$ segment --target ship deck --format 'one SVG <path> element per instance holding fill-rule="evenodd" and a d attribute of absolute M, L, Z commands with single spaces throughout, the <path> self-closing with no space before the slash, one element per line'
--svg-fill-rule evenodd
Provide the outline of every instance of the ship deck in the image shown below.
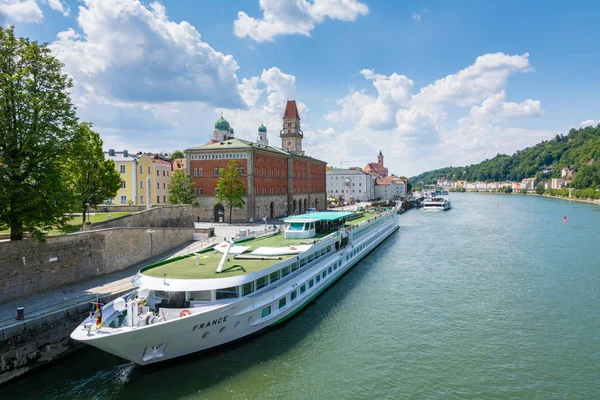
<path fill-rule="evenodd" d="M 288 255 L 280 256 L 282 259 L 270 260 L 264 260 L 234 259 L 234 255 L 229 255 L 223 267 L 223 272 L 217 274 L 216 270 L 223 255 L 222 253 L 210 250 L 200 254 L 199 265 L 196 264 L 196 258 L 194 254 L 181 258 L 147 267 L 140 271 L 148 277 L 162 278 L 166 275 L 170 279 L 200 279 L 223 278 L 243 275 L 261 270 L 268 267 L 281 262 L 297 255 Z M 286 247 L 303 244 L 311 244 L 316 240 L 323 238 L 327 234 L 318 234 L 314 237 L 309 239 L 286 239 L 283 233 L 272 236 L 252 239 L 237 244 L 251 247 L 244 255 L 249 255 L 250 252 L 260 247 Z"/>

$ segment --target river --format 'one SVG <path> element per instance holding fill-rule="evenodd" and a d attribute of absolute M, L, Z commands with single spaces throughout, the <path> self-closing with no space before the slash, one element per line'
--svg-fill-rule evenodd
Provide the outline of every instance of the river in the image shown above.
<path fill-rule="evenodd" d="M 400 216 L 400 229 L 293 319 L 262 334 L 219 351 L 192 356 L 159 367 L 141 368 L 92 348 L 83 349 L 60 362 L 0 389 L 1 399 L 258 399 L 422 399 L 426 398 L 463 399 L 600 399 L 600 210 L 598 206 L 532 196 L 452 193 L 453 210 L 433 214 L 414 209 Z"/>

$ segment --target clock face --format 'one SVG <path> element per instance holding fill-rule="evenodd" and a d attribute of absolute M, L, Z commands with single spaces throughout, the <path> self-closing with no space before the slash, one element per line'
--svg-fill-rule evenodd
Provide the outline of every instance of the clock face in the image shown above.
<path fill-rule="evenodd" d="M 291 141 L 287 141 L 286 146 L 287 148 L 291 148 L 292 147 L 292 143 Z"/>

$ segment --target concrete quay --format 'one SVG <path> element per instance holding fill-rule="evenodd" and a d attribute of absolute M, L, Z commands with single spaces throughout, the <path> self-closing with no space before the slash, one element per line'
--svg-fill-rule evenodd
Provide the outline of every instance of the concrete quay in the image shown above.
<path fill-rule="evenodd" d="M 91 308 L 90 302 L 98 299 L 103 303 L 109 302 L 123 294 L 135 290 L 130 280 L 141 268 L 163 260 L 194 252 L 215 243 L 218 238 L 187 243 L 123 270 L 61 287 L 57 289 L 31 295 L 27 297 L 0 304 L 0 385 L 59 358 L 83 346 L 71 340 L 69 335 L 88 315 Z M 18 307 L 24 307 L 25 320 L 16 320 Z"/>

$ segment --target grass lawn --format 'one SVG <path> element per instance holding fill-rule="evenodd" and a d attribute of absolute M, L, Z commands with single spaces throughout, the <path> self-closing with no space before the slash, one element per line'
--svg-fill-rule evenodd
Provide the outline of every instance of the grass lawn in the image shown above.
<path fill-rule="evenodd" d="M 47 232 L 48 236 L 52 236 L 71 233 L 78 232 L 82 227 L 82 215 L 75 215 L 70 218 L 65 227 L 56 227 Z M 120 217 L 132 214 L 131 212 L 113 212 L 111 213 L 98 213 L 90 214 L 89 219 L 92 223 L 103 222 Z M 5 230 L 0 230 L 0 233 L 10 233 L 10 229 Z"/>
<path fill-rule="evenodd" d="M 380 215 L 376 213 L 364 212 L 362 216 L 359 218 L 351 220 L 346 222 L 346 225 L 350 225 L 355 226 L 353 225 L 359 224 L 378 215 Z"/>
<path fill-rule="evenodd" d="M 228 270 L 219 274 L 215 272 L 222 257 L 221 253 L 214 253 L 211 251 L 200 255 L 199 265 L 196 265 L 196 261 L 195 256 L 178 260 L 168 263 L 145 269 L 143 273 L 147 276 L 161 278 L 166 274 L 167 278 L 184 279 L 195 279 L 222 278 L 242 275 L 261 270 L 291 257 L 295 257 L 295 255 L 289 255 L 281 256 L 281 260 L 257 260 L 235 259 L 233 255 L 229 255 L 228 260 L 225 262 L 223 270 Z M 312 244 L 314 240 L 327 236 L 322 234 L 309 239 L 286 239 L 283 234 L 278 234 L 273 236 L 240 242 L 239 245 L 251 246 L 247 253 L 248 253 L 260 247 L 286 247 L 308 243 Z"/>

